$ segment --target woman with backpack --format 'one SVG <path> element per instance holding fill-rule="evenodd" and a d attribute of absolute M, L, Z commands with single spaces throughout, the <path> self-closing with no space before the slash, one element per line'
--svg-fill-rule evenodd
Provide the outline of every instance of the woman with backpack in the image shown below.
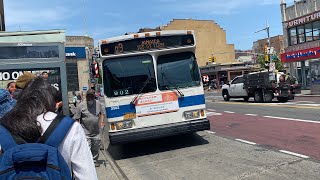
<path fill-rule="evenodd" d="M 97 176 L 91 153 L 83 130 L 79 123 L 75 122 L 71 118 L 55 114 L 55 96 L 57 92 L 49 83 L 40 77 L 37 77 L 27 85 L 27 87 L 22 91 L 16 104 L 0 121 L 0 132 L 1 136 L 6 138 L 0 138 L 0 145 L 2 149 L 0 153 L 0 179 L 17 179 L 25 177 L 42 177 L 46 179 L 71 179 L 71 173 L 74 179 L 93 180 L 97 179 Z"/>

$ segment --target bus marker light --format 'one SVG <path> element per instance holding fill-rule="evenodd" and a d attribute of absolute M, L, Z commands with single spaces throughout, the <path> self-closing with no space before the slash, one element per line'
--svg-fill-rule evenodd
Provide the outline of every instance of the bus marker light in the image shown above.
<path fill-rule="evenodd" d="M 115 124 L 113 123 L 111 123 L 111 130 L 115 130 Z"/>
<path fill-rule="evenodd" d="M 103 44 L 107 44 L 107 41 L 106 40 L 102 40 L 101 43 Z"/>
<path fill-rule="evenodd" d="M 138 34 L 134 34 L 134 38 L 138 38 L 140 36 Z"/>
<path fill-rule="evenodd" d="M 150 33 L 145 33 L 145 37 L 149 37 L 150 35 Z"/>
<path fill-rule="evenodd" d="M 204 117 L 205 115 L 205 111 L 203 110 L 201 110 L 201 116 Z"/>
<path fill-rule="evenodd" d="M 187 34 L 192 34 L 192 31 L 187 31 Z"/>
<path fill-rule="evenodd" d="M 160 36 L 161 33 L 160 32 L 156 32 L 156 36 Z"/>

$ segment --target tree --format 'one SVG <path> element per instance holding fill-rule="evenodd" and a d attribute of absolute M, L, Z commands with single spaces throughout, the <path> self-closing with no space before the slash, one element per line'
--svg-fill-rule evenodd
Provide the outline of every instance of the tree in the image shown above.
<path fill-rule="evenodd" d="M 276 63 L 275 64 L 276 70 L 281 71 L 283 70 L 283 64 L 279 58 L 279 55 L 277 54 L 273 55 L 271 55 L 272 62 Z M 257 56 L 256 61 L 259 65 L 260 63 L 261 68 L 264 69 L 268 69 L 268 67 L 266 63 L 268 63 L 265 60 L 265 55 L 261 54 Z"/>

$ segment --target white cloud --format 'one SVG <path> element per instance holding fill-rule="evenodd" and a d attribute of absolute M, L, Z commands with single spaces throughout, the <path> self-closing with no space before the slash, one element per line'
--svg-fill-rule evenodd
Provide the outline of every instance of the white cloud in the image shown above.
<path fill-rule="evenodd" d="M 24 1 L 12 0 L 8 0 L 4 2 L 5 8 L 6 25 L 10 28 L 10 27 L 25 26 L 32 26 L 43 25 L 48 26 L 56 24 L 60 24 L 65 19 L 74 15 L 76 11 L 73 12 L 63 6 L 58 4 L 53 4 L 52 1 L 50 6 L 44 4 L 44 2 L 33 0 Z"/>

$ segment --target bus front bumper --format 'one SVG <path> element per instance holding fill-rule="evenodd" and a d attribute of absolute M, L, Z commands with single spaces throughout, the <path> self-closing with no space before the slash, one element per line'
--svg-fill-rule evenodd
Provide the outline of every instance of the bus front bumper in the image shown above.
<path fill-rule="evenodd" d="M 110 142 L 110 144 L 120 144 L 151 139 L 182 134 L 195 132 L 205 130 L 209 130 L 210 128 L 210 124 L 208 120 L 206 119 L 202 119 L 200 120 L 196 120 L 188 121 L 172 124 L 162 125 L 137 129 L 128 130 L 119 132 L 114 132 L 109 134 Z"/>

